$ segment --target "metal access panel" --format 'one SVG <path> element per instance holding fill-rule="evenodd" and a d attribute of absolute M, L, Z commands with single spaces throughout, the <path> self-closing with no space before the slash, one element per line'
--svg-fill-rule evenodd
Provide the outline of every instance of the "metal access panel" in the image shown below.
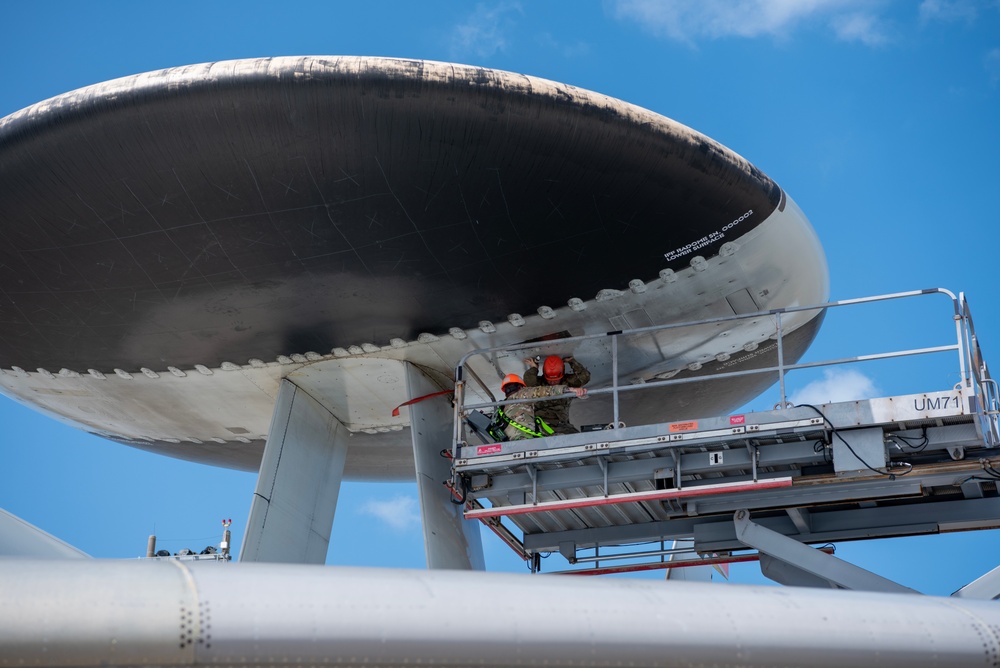
<path fill-rule="evenodd" d="M 832 443 L 834 471 L 839 475 L 883 475 L 887 462 L 884 430 L 880 427 L 838 431 Z"/>

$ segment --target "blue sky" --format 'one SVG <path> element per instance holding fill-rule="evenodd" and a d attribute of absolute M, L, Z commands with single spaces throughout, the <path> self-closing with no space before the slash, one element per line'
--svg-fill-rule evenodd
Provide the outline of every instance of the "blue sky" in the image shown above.
<path fill-rule="evenodd" d="M 462 62 L 549 78 L 617 97 L 685 123 L 741 154 L 779 183 L 808 215 L 828 252 L 833 300 L 937 286 L 967 293 L 987 358 L 1000 353 L 1000 314 L 995 296 L 1000 136 L 1000 3 L 996 0 L 740 0 L 485 2 L 466 1 L 269 3 L 243 2 L 35 2 L 4 5 L 0 117 L 49 97 L 103 80 L 171 66 L 238 58 L 285 55 L 375 55 Z M 245 524 L 256 476 L 171 460 L 91 437 L 0 398 L 0 506 L 99 557 L 134 557 L 144 552 L 147 534 L 155 532 L 165 548 L 201 547 L 218 542 L 222 518 L 231 518 L 237 544 Z M 414 485 L 346 483 L 339 504 L 328 563 L 424 567 Z M 996 565 L 1000 531 L 840 545 L 837 555 L 926 593 L 947 594 Z M 881 394 L 949 388 L 956 380 L 951 363 L 886 365 L 848 375 L 790 378 L 788 387 L 800 397 L 809 383 L 827 383 L 826 393 Z M 810 354 L 817 358 L 835 355 L 845 343 L 858 343 L 865 351 L 939 343 L 920 338 L 933 332 L 904 309 L 863 320 L 830 318 Z M 523 570 L 498 541 L 486 535 L 488 565 L 495 570 Z M 732 568 L 735 582 L 764 582 L 754 564 Z M 777 398 L 763 397 L 749 407 L 763 409 Z"/>

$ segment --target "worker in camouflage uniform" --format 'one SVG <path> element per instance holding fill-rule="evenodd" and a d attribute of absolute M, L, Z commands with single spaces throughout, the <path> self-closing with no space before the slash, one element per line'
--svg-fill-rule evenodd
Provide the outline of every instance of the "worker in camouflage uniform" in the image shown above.
<path fill-rule="evenodd" d="M 590 381 L 590 372 L 572 356 L 560 358 L 557 354 L 546 357 L 542 365 L 542 375 L 538 375 L 538 364 L 534 358 L 526 358 L 524 361 L 527 367 L 524 379 L 526 387 L 566 385 L 570 388 L 581 388 Z M 571 434 L 580 432 L 570 421 L 569 416 L 571 398 L 566 398 L 538 404 L 535 410 L 535 417 L 541 420 L 551 428 L 554 434 Z M 565 375 L 565 364 L 569 364 L 572 369 L 571 373 Z"/>
<path fill-rule="evenodd" d="M 535 420 L 536 403 L 522 403 L 498 407 L 497 415 L 508 440 L 518 440 L 549 435 L 553 432 Z M 565 385 L 548 385 L 528 388 L 517 374 L 508 374 L 500 387 L 508 400 L 521 399 L 538 399 L 573 392 L 578 398 L 586 394 L 586 388 L 569 388 Z"/>

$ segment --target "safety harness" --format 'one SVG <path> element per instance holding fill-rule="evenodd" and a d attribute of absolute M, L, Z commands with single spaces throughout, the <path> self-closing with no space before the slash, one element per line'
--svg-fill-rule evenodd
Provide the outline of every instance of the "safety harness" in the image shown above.
<path fill-rule="evenodd" d="M 498 407 L 495 416 L 501 422 L 501 426 L 510 425 L 523 432 L 532 438 L 543 437 L 553 434 L 554 430 L 542 419 L 538 417 L 534 418 L 538 430 L 536 431 L 524 426 L 516 421 L 509 418 L 504 412 L 502 407 Z"/>

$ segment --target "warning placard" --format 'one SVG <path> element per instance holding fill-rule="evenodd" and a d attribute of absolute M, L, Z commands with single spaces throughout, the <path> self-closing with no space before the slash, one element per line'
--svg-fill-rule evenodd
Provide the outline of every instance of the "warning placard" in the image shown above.
<path fill-rule="evenodd" d="M 672 423 L 668 426 L 671 433 L 698 430 L 698 421 L 687 421 L 685 422 Z"/>

